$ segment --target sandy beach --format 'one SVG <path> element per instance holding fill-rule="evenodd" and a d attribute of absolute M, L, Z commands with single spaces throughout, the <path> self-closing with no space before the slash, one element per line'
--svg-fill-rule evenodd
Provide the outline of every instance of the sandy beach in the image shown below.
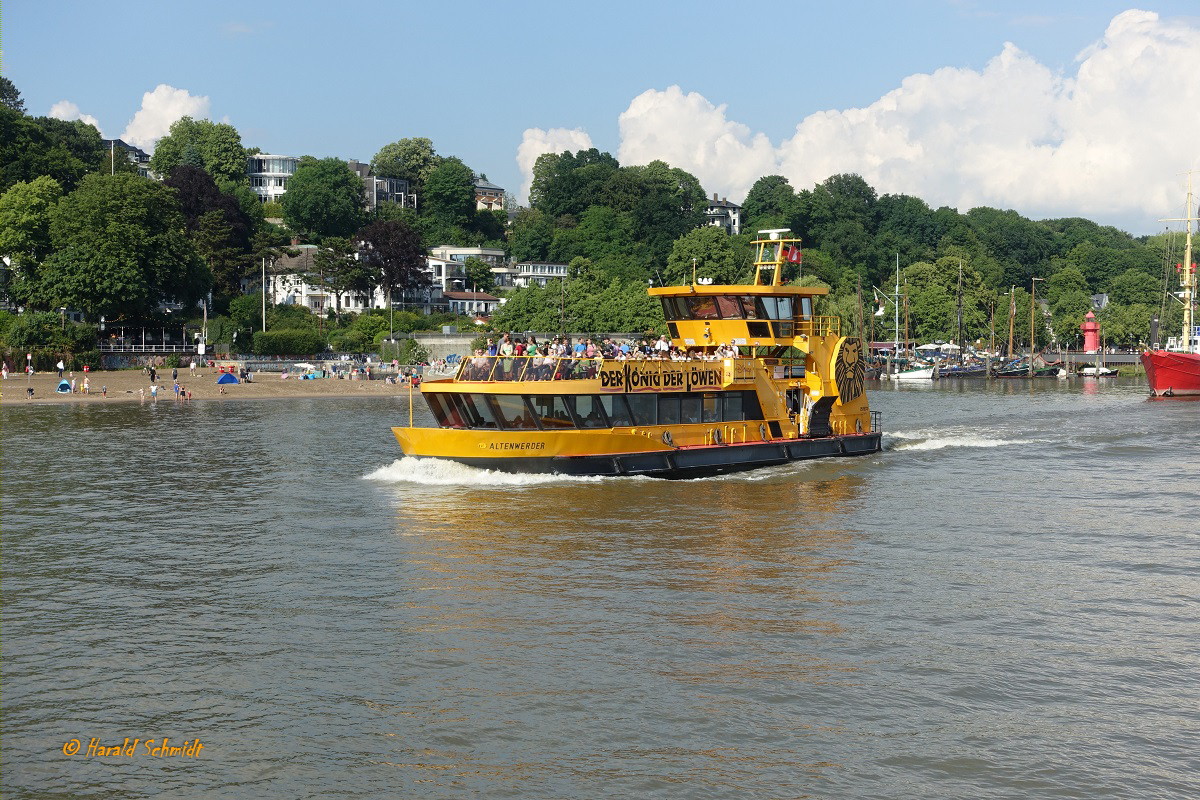
<path fill-rule="evenodd" d="M 261 373 L 250 383 L 217 385 L 216 381 L 220 374 L 216 369 L 198 369 L 194 378 L 186 368 L 180 368 L 178 381 L 182 388 L 191 393 L 191 402 L 282 397 L 398 396 L 407 394 L 408 390 L 403 383 L 392 384 L 380 379 L 370 381 L 326 378 L 306 380 L 290 377 L 284 381 L 278 373 Z M 55 371 L 39 373 L 28 379 L 24 374 L 10 375 L 0 386 L 0 403 L 6 406 L 20 404 L 102 403 L 152 401 L 151 386 L 148 375 L 141 370 L 92 371 L 88 374 L 89 392 L 83 393 L 84 374 L 80 372 L 74 372 L 77 391 L 73 394 L 59 394 L 55 392 L 60 379 Z M 157 402 L 176 402 L 170 369 L 159 370 Z M 28 396 L 27 387 L 34 389 L 32 400 Z M 64 372 L 64 378 L 69 380 L 71 375 Z"/>

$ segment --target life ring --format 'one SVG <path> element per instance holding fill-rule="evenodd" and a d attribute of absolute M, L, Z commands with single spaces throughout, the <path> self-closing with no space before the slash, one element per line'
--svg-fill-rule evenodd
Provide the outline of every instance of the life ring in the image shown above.
<path fill-rule="evenodd" d="M 661 437 L 662 442 L 668 446 L 673 446 L 673 437 L 670 431 L 664 431 Z"/>
<path fill-rule="evenodd" d="M 720 429 L 714 429 L 712 432 L 712 439 L 715 445 L 719 445 L 723 444 L 723 437 Z"/>

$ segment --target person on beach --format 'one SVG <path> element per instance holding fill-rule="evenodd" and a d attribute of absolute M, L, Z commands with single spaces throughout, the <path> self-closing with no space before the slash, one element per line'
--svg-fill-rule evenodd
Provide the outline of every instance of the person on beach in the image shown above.
<path fill-rule="evenodd" d="M 150 388 L 151 390 L 151 399 L 156 401 L 157 397 L 158 385 L 156 384 L 151 384 Z"/>
<path fill-rule="evenodd" d="M 86 395 L 90 393 L 90 386 L 89 379 L 86 374 L 83 382 L 82 389 L 82 393 Z"/>
<path fill-rule="evenodd" d="M 58 376 L 61 380 L 65 368 L 65 364 L 61 359 L 57 362 L 56 369 L 57 367 Z"/>
<path fill-rule="evenodd" d="M 196 374 L 197 364 L 195 358 L 190 361 L 190 375 L 194 378 Z"/>

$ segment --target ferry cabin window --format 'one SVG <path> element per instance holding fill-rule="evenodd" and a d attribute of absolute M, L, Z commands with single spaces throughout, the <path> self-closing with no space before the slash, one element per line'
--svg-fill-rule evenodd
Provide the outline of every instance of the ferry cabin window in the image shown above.
<path fill-rule="evenodd" d="M 811 320 L 813 313 L 813 299 L 810 297 L 800 297 L 800 315 L 797 319 L 806 320 Z"/>
<path fill-rule="evenodd" d="M 473 428 L 496 428 L 497 424 L 492 410 L 487 402 L 487 395 L 456 394 L 447 395 L 452 399 L 461 415 L 469 424 Z"/>
<path fill-rule="evenodd" d="M 715 393 L 706 393 L 702 395 L 702 406 L 701 421 L 706 423 L 713 422 L 718 422 L 722 420 L 721 403 L 721 396 Z"/>
<path fill-rule="evenodd" d="M 532 396 L 531 400 L 535 413 L 543 428 L 550 429 L 571 428 L 575 426 L 562 396 Z"/>
<path fill-rule="evenodd" d="M 657 396 L 657 406 L 658 424 L 663 425 L 677 424 L 681 421 L 680 416 L 680 396 L 676 394 L 662 394 Z"/>
<path fill-rule="evenodd" d="M 624 395 L 619 394 L 600 395 L 599 399 L 612 427 L 617 427 L 633 426 L 633 422 Z"/>
<path fill-rule="evenodd" d="M 590 395 L 574 395 L 565 397 L 568 405 L 574 412 L 579 428 L 602 428 L 609 427 L 599 397 Z"/>
<path fill-rule="evenodd" d="M 632 425 L 652 425 L 657 424 L 657 402 L 654 394 L 627 394 L 625 398 L 629 406 L 633 419 Z"/>
<path fill-rule="evenodd" d="M 692 297 L 686 298 L 690 317 L 694 319 L 719 319 L 717 308 L 716 298 L 709 296 L 702 297 Z"/>
<path fill-rule="evenodd" d="M 524 398 L 518 395 L 494 395 L 492 398 L 496 404 L 498 415 L 502 422 L 502 426 L 506 429 L 525 430 L 536 430 L 538 426 L 531 411 L 525 402 Z"/>
<path fill-rule="evenodd" d="M 448 395 L 430 393 L 425 395 L 426 399 L 431 411 L 441 427 L 458 428 L 469 427 Z"/>

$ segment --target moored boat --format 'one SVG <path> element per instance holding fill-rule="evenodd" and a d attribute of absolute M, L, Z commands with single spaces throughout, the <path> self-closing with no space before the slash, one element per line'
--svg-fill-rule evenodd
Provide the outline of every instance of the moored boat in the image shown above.
<path fill-rule="evenodd" d="M 1140 359 L 1146 371 L 1151 394 L 1155 396 L 1200 395 L 1200 326 L 1194 326 L 1194 310 L 1196 279 L 1192 250 L 1193 199 L 1190 174 L 1187 199 L 1186 229 L 1184 261 L 1180 266 L 1180 284 L 1183 307 L 1183 322 L 1181 335 L 1177 340 L 1173 337 L 1166 348 L 1147 350 L 1141 354 Z"/>
<path fill-rule="evenodd" d="M 581 475 L 643 475 L 671 478 L 711 475 L 814 458 L 867 455 L 881 450 L 878 412 L 870 411 L 865 390 L 865 362 L 860 339 L 840 335 L 840 318 L 816 315 L 813 303 L 828 289 L 782 285 L 783 264 L 798 259 L 801 241 L 778 229 L 755 241 L 754 283 L 733 285 L 693 284 L 648 289 L 663 305 L 669 336 L 665 338 L 685 359 L 554 356 L 544 349 L 533 355 L 505 357 L 480 354 L 465 359 L 453 378 L 424 381 L 419 388 L 439 426 L 433 428 L 395 427 L 393 433 L 406 456 L 447 459 L 472 466 L 511 472 Z"/>

